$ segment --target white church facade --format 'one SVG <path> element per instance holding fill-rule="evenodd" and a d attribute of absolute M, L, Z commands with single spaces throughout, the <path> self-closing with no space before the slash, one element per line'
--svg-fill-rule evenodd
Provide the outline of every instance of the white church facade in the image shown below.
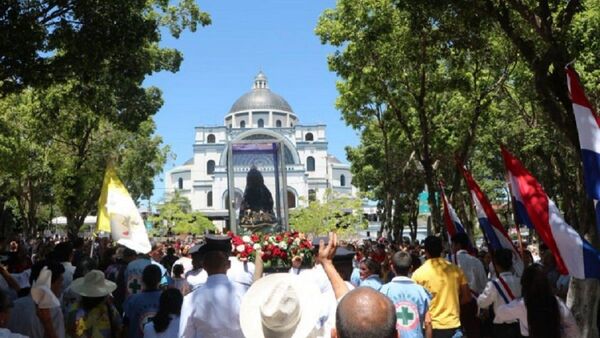
<path fill-rule="evenodd" d="M 177 191 L 189 199 L 193 210 L 201 212 L 215 221 L 228 219 L 228 187 L 227 156 L 229 144 L 251 140 L 277 141 L 284 145 L 284 153 L 286 177 L 287 203 L 289 209 L 305 206 L 309 200 L 324 200 L 326 191 L 330 190 L 335 194 L 357 196 L 357 190 L 352 184 L 352 177 L 349 164 L 343 163 L 328 153 L 328 143 L 325 124 L 303 124 L 285 99 L 271 91 L 265 76 L 261 71 L 255 78 L 252 90 L 238 98 L 224 118 L 223 126 L 196 126 L 193 148 L 193 157 L 182 165 L 173 168 L 166 173 L 165 187 L 168 194 Z M 245 186 L 245 177 L 236 175 L 234 187 Z M 240 204 L 244 191 L 236 187 L 235 195 L 235 203 Z M 270 169 L 266 166 L 260 171 L 267 171 Z M 265 175 L 266 184 L 269 176 Z"/>

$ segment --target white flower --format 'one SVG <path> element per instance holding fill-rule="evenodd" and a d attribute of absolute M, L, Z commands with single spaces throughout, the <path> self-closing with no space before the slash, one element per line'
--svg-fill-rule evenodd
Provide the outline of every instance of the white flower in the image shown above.
<path fill-rule="evenodd" d="M 295 238 L 293 244 L 294 242 L 294 245 L 298 246 L 300 244 L 301 240 L 300 238 Z"/>
<path fill-rule="evenodd" d="M 251 241 L 251 240 L 250 236 L 245 235 L 245 236 L 242 237 L 243 242 L 246 243 L 250 243 Z"/>
<path fill-rule="evenodd" d="M 236 250 L 240 253 L 245 251 L 245 245 L 241 244 L 237 246 L 236 245 Z"/>
<path fill-rule="evenodd" d="M 287 243 L 283 241 L 282 241 L 278 243 L 279 248 L 283 249 L 284 250 L 288 249 L 287 248 Z"/>
<path fill-rule="evenodd" d="M 270 243 L 268 241 L 264 241 L 263 244 L 265 246 L 266 246 Z"/>
<path fill-rule="evenodd" d="M 261 249 L 261 245 L 257 243 L 255 245 L 254 243 L 253 249 L 255 250 L 259 250 Z"/>

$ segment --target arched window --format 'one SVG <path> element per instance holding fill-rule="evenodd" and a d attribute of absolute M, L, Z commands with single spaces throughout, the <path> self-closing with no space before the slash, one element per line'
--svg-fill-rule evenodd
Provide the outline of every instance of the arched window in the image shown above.
<path fill-rule="evenodd" d="M 310 155 L 307 159 L 306 164 L 306 170 L 310 172 L 314 172 L 315 170 L 315 159 L 311 156 Z"/>
<path fill-rule="evenodd" d="M 212 191 L 208 191 L 207 194 L 207 207 L 212 207 L 213 205 L 213 193 Z"/>
<path fill-rule="evenodd" d="M 264 121 L 263 119 L 259 119 L 257 122 L 257 126 L 260 128 L 264 128 Z"/>
<path fill-rule="evenodd" d="M 313 141 L 314 139 L 314 137 L 312 133 L 306 133 L 305 136 L 305 141 Z"/>
<path fill-rule="evenodd" d="M 178 189 L 181 190 L 183 189 L 183 178 L 179 177 L 181 178 L 178 178 Z"/>
<path fill-rule="evenodd" d="M 209 134 L 207 137 L 207 143 L 215 143 L 216 141 L 215 135 L 213 134 Z"/>
<path fill-rule="evenodd" d="M 246 124 L 245 121 L 241 121 L 240 124 L 240 128 L 245 128 Z"/>
<path fill-rule="evenodd" d="M 308 192 L 308 198 L 309 202 L 313 202 L 316 201 L 316 191 L 314 189 L 310 189 Z"/>
<path fill-rule="evenodd" d="M 288 208 L 295 208 L 296 206 L 296 197 L 294 193 L 290 191 L 287 191 L 287 198 Z"/>
<path fill-rule="evenodd" d="M 211 160 L 210 159 L 207 163 L 207 174 L 212 175 L 210 174 L 214 174 L 215 168 L 215 161 Z"/>
<path fill-rule="evenodd" d="M 282 127 L 282 123 L 281 120 L 277 120 L 276 123 L 276 127 Z"/>
<path fill-rule="evenodd" d="M 340 178 L 340 186 L 344 187 L 346 184 L 346 180 L 345 175 L 341 175 Z"/>

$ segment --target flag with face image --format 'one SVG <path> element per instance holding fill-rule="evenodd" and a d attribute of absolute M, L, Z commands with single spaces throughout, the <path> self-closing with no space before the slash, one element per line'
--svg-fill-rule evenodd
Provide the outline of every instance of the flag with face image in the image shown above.
<path fill-rule="evenodd" d="M 118 177 L 114 168 L 109 164 L 105 173 L 101 194 L 98 205 L 97 231 L 103 231 L 111 233 L 112 238 L 116 242 L 140 253 L 147 253 L 151 251 L 151 246 L 144 222 L 138 209 L 124 185 Z"/>

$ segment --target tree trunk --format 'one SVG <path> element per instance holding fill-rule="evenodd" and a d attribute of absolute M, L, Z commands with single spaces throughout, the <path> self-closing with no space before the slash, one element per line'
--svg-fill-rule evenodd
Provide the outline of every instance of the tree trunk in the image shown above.
<path fill-rule="evenodd" d="M 436 197 L 436 190 L 437 186 L 435 182 L 434 171 L 431 164 L 425 165 L 423 165 L 425 172 L 425 181 L 427 186 L 428 194 L 428 202 L 430 209 L 431 215 L 432 229 L 435 234 L 441 230 L 441 218 L 440 209 Z"/>
<path fill-rule="evenodd" d="M 399 198 L 395 198 L 394 201 L 393 227 L 393 231 L 389 232 L 393 234 L 393 238 L 395 242 L 401 242 L 403 235 L 404 225 L 402 222 L 402 205 Z"/>
<path fill-rule="evenodd" d="M 570 308 L 581 331 L 581 338 L 595 338 L 599 337 L 599 333 L 597 325 L 598 307 L 600 299 L 600 281 L 595 279 L 587 279 L 583 280 L 572 278 L 571 281 L 567 298 L 567 306 Z"/>

